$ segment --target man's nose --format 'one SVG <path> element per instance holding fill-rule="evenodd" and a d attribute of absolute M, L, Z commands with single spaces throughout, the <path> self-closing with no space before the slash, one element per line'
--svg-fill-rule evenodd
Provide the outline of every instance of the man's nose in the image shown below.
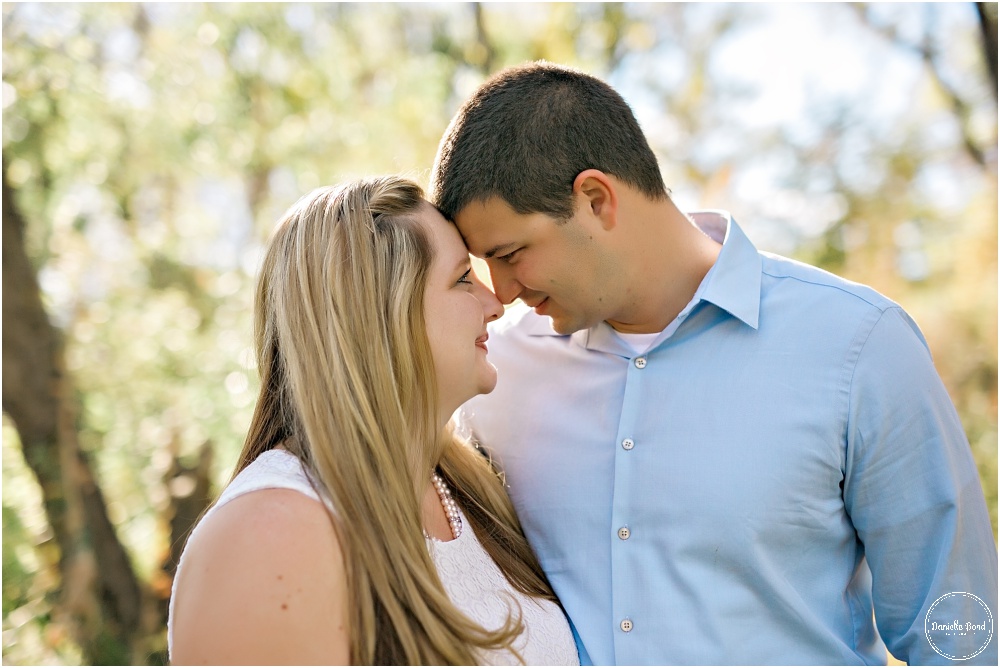
<path fill-rule="evenodd" d="M 519 297 L 524 288 L 516 279 L 512 270 L 502 263 L 494 261 L 488 263 L 492 285 L 497 298 L 505 305 L 510 304 Z"/>

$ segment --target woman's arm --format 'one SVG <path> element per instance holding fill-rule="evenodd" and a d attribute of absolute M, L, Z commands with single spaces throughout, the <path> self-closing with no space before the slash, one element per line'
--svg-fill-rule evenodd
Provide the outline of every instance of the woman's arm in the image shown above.
<path fill-rule="evenodd" d="M 347 611 L 348 590 L 341 547 L 324 505 L 293 490 L 270 489 L 249 493 L 230 502 L 208 518 L 187 547 L 174 605 L 172 661 L 177 664 L 347 664 L 350 660 Z"/>

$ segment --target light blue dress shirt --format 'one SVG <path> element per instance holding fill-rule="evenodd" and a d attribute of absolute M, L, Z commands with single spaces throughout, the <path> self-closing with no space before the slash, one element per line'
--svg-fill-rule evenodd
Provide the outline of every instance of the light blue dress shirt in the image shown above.
<path fill-rule="evenodd" d="M 547 319 L 518 306 L 490 326 L 490 357 L 500 372 L 496 390 L 466 403 L 461 415 L 474 436 L 499 459 L 526 533 L 573 624 L 583 664 L 884 664 L 887 657 L 872 620 L 895 656 L 916 664 L 951 664 L 985 646 L 975 657 L 960 664 L 996 664 L 997 553 L 978 476 L 963 429 L 916 325 L 899 306 L 872 290 L 801 263 L 757 251 L 728 213 L 692 214 L 692 218 L 724 244 L 719 257 L 686 310 L 639 356 L 605 323 L 569 336 L 556 335 Z M 989 632 L 924 631 L 933 622 L 984 623 L 989 607 Z"/>

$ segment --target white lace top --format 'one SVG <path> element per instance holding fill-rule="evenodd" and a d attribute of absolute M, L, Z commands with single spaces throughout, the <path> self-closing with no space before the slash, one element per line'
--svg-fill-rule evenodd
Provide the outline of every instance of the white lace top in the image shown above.
<path fill-rule="evenodd" d="M 493 630 L 503 625 L 512 606 L 515 612 L 520 608 L 525 630 L 516 646 L 526 665 L 579 665 L 578 655 L 570 627 L 561 609 L 554 603 L 529 597 L 514 589 L 482 546 L 463 514 L 463 530 L 457 539 L 445 542 L 431 538 L 427 539 L 428 548 L 448 595 L 458 608 L 483 627 Z M 295 490 L 317 501 L 321 500 L 311 485 L 301 464 L 295 456 L 282 450 L 271 450 L 262 454 L 236 477 L 193 531 L 200 531 L 205 519 L 222 506 L 243 494 L 264 489 L 278 488 Z M 518 665 L 516 657 L 508 651 L 490 651 L 480 656 L 484 665 Z M 172 626 L 176 588 L 184 561 L 183 553 L 174 578 L 168 617 L 168 651 L 172 651 Z"/>

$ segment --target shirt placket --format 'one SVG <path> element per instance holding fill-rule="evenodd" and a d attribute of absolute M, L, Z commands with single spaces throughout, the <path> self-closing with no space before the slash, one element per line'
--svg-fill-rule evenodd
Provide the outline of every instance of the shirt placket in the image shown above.
<path fill-rule="evenodd" d="M 613 630 L 615 661 L 618 665 L 635 663 L 636 650 L 642 643 L 642 620 L 637 606 L 640 602 L 636 574 L 639 566 L 635 551 L 643 539 L 643 527 L 636 523 L 634 513 L 636 507 L 634 473 L 644 445 L 636 437 L 638 414 L 644 378 L 649 372 L 650 360 L 646 354 L 628 358 L 621 416 L 614 445 L 615 455 L 611 524 L 608 531 L 611 548 L 611 555 Z"/>

